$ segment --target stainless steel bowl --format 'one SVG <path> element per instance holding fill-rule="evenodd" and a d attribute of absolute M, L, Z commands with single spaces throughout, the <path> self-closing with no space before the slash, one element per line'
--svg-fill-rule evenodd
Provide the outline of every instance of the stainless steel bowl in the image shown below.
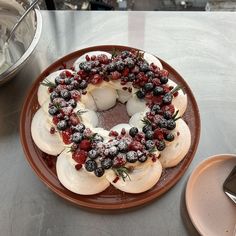
<path fill-rule="evenodd" d="M 9 42 L 9 52 L 8 57 L 11 61 L 8 68 L 0 74 L 0 85 L 1 85 L 13 78 L 16 74 L 24 65 L 31 54 L 34 50 L 40 38 L 41 33 L 42 29 L 42 17 L 38 7 L 30 12 L 19 26 L 15 32 L 15 33 Z M 0 0 L 0 43 L 5 41 L 6 37 L 6 32 L 10 30 L 17 21 L 17 20 L 30 5 L 30 1 L 24 0 Z"/>

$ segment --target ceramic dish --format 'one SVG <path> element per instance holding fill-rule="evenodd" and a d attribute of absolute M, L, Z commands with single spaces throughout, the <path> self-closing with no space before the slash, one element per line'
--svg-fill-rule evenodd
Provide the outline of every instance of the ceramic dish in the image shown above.
<path fill-rule="evenodd" d="M 195 227 L 201 235 L 213 236 L 236 235 L 236 205 L 227 197 L 223 191 L 223 184 L 226 178 L 229 174 L 232 169 L 236 164 L 236 156 L 228 154 L 219 155 L 213 156 L 205 160 L 194 170 L 189 179 L 187 184 L 186 191 L 186 204 L 189 215 Z"/>
<path fill-rule="evenodd" d="M 171 67 L 168 64 L 161 60 L 163 67 L 170 72 L 170 78 L 184 87 L 188 97 L 188 105 L 184 117 L 191 131 L 191 146 L 189 151 L 182 162 L 175 167 L 163 171 L 161 178 L 157 184 L 153 188 L 146 192 L 139 194 L 128 194 L 120 191 L 111 186 L 101 193 L 96 195 L 88 196 L 84 196 L 73 193 L 63 187 L 57 178 L 55 170 L 55 163 L 51 162 L 48 156 L 37 148 L 31 137 L 30 129 L 32 118 L 39 107 L 37 99 L 37 90 L 40 82 L 50 73 L 66 65 L 69 69 L 75 60 L 80 56 L 87 52 L 94 51 L 103 51 L 112 52 L 114 49 L 119 51 L 126 50 L 131 50 L 131 48 L 122 46 L 108 45 L 110 46 L 99 46 L 87 48 L 74 52 L 60 59 L 51 65 L 36 79 L 25 100 L 21 114 L 20 125 L 20 133 L 22 145 L 27 159 L 34 171 L 45 184 L 56 193 L 62 197 L 78 205 L 94 209 L 107 210 L 118 210 L 142 205 L 151 201 L 164 193 L 177 183 L 188 167 L 193 158 L 199 141 L 200 131 L 200 117 L 196 101 L 188 85 L 178 73 Z M 101 126 L 105 122 L 100 122 Z"/>

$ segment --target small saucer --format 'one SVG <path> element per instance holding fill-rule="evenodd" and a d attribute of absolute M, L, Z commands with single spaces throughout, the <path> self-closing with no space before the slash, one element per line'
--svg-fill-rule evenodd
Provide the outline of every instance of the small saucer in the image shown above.
<path fill-rule="evenodd" d="M 226 154 L 221 154 L 210 157 L 202 162 L 200 164 L 192 173 L 188 181 L 186 189 L 186 204 L 188 212 L 193 224 L 201 235 L 213 236 L 236 235 L 236 205 L 227 197 L 223 191 L 223 183 L 233 168 L 236 164 L 236 155 Z"/>

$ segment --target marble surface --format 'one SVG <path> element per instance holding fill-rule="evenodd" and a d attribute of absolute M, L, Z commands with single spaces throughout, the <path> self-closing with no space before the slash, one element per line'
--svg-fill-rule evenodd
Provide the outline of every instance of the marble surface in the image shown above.
<path fill-rule="evenodd" d="M 8 236 L 16 236 L 41 235 L 45 236 L 80 235 L 86 236 L 95 235 L 107 236 L 112 235 L 174 235 L 178 236 L 191 235 L 198 235 L 192 225 L 188 217 L 185 206 L 184 197 L 186 182 L 190 174 L 197 164 L 209 156 L 218 153 L 236 153 L 236 127 L 235 123 L 236 111 L 236 18 L 235 13 L 165 12 L 71 12 L 65 11 L 52 12 L 42 11 L 43 21 L 43 29 L 41 38 L 36 50 L 27 64 L 14 80 L 0 88 L 0 198 L 0 223 L 1 235 Z M 202 128 L 200 143 L 194 159 L 184 176 L 171 190 L 152 203 L 142 208 L 119 214 L 100 214 L 81 209 L 72 205 L 59 197 L 46 187 L 35 175 L 25 160 L 19 139 L 18 126 L 21 107 L 27 91 L 35 79 L 47 66 L 60 57 L 75 50 L 90 46 L 103 44 L 116 44 L 132 46 L 151 52 L 168 62 L 181 74 L 191 87 L 200 108 Z"/>

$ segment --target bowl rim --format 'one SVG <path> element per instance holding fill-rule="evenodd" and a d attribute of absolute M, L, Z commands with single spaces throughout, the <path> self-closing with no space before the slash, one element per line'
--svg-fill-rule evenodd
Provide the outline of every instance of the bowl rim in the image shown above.
<path fill-rule="evenodd" d="M 39 41 L 41 35 L 42 29 L 42 16 L 40 12 L 40 8 L 36 5 L 36 6 L 33 10 L 35 14 L 36 23 L 36 29 L 32 40 L 30 44 L 22 56 L 17 60 L 15 64 L 11 65 L 8 69 L 1 74 L 0 75 L 0 83 L 5 82 L 6 82 L 7 78 L 14 74 L 17 70 L 21 68 L 27 60 L 34 50 Z"/>

